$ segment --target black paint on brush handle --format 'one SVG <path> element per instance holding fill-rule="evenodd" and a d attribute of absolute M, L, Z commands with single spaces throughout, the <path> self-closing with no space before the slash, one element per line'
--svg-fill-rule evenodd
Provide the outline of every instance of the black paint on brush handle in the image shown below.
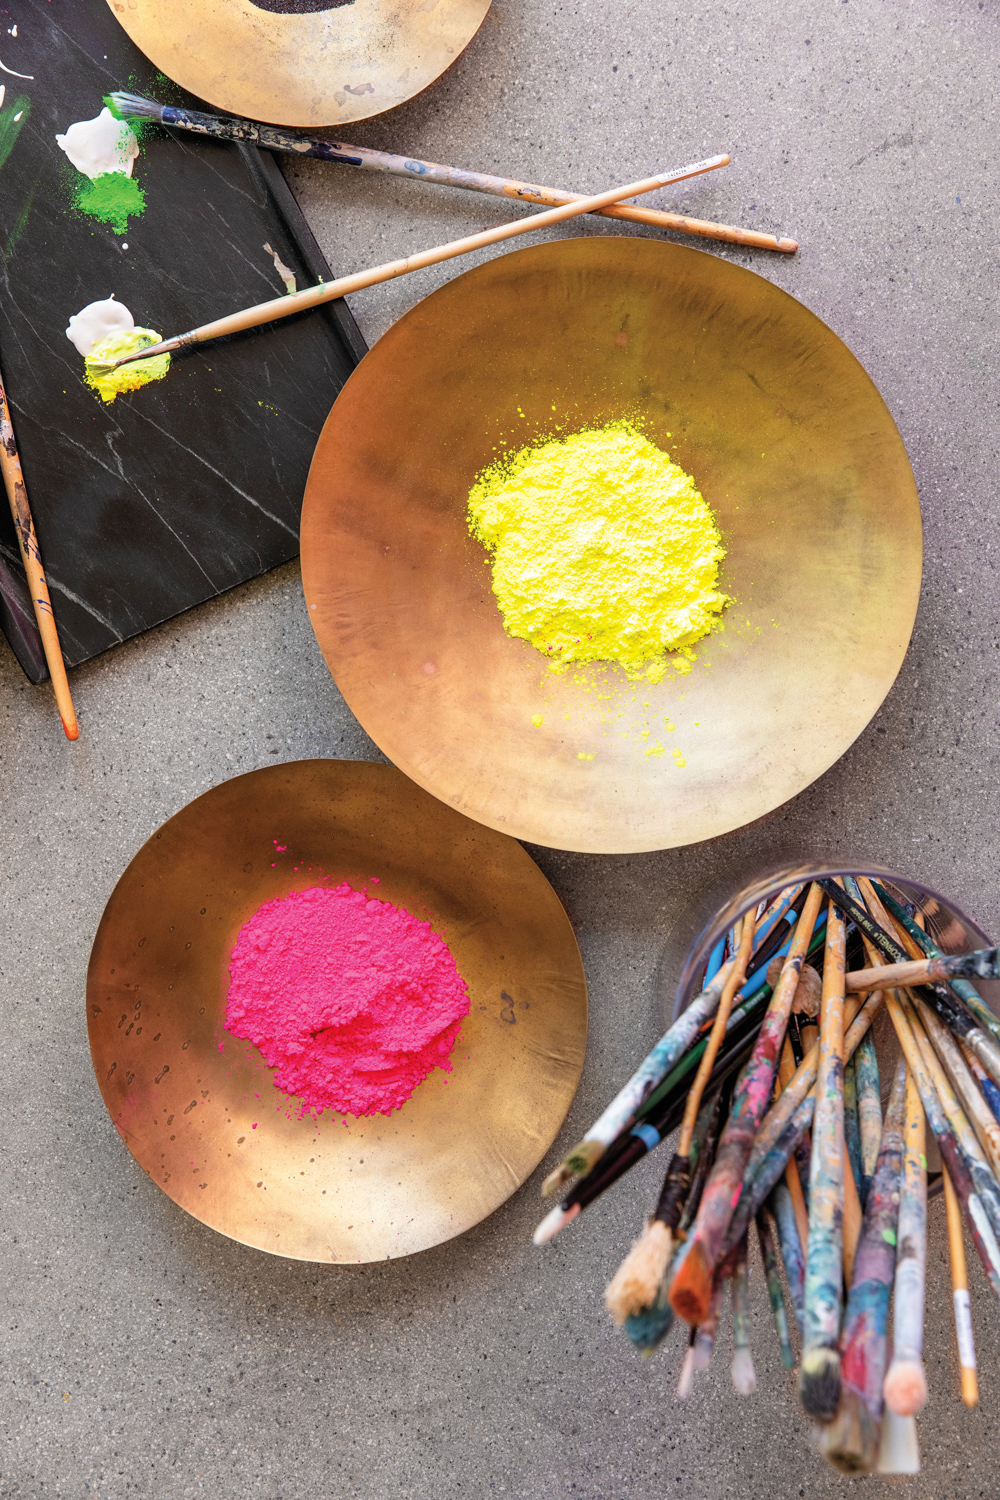
<path fill-rule="evenodd" d="M 161 122 L 166 126 L 172 126 L 215 138 L 246 142 L 265 148 L 299 156 L 316 158 L 356 166 L 362 166 L 362 157 L 350 155 L 333 143 L 235 117 L 221 117 L 173 106 L 162 106 Z"/>

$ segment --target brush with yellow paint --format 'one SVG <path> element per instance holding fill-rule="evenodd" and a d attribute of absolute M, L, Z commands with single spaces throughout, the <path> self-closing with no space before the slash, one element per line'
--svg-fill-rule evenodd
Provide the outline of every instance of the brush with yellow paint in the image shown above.
<path fill-rule="evenodd" d="M 129 363 L 156 358 L 306 311 L 369 287 L 528 232 L 553 226 L 581 214 L 593 212 L 620 201 L 728 165 L 730 156 L 722 154 L 582 199 L 576 199 L 536 215 L 504 224 L 421 252 L 291 294 L 222 317 L 187 332 L 140 349 L 116 355 L 108 351 L 91 363 L 93 369 L 115 370 Z"/>

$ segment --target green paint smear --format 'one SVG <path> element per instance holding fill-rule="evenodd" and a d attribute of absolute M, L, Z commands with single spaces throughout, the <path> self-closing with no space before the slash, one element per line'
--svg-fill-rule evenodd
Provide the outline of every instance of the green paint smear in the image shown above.
<path fill-rule="evenodd" d="M 0 169 L 6 163 L 21 130 L 28 118 L 30 111 L 30 98 L 24 94 L 17 97 L 7 109 L 0 112 Z M 20 114 L 19 120 L 14 118 Z"/>
<path fill-rule="evenodd" d="M 4 260 L 12 257 L 17 246 L 24 233 L 30 214 L 37 185 L 37 179 L 32 187 L 24 204 L 9 234 L 2 253 Z"/>
<path fill-rule="evenodd" d="M 143 214 L 146 205 L 144 190 L 135 180 L 119 172 L 103 173 L 94 179 L 85 179 L 76 187 L 75 206 L 85 215 L 110 225 L 116 234 L 127 233 L 129 218 Z"/>
<path fill-rule="evenodd" d="M 169 370 L 171 361 L 168 353 L 128 364 L 114 370 L 101 370 L 97 361 L 114 359 L 161 341 L 161 335 L 148 329 L 134 327 L 97 343 L 86 361 L 85 380 L 101 397 L 105 404 L 110 404 L 118 395 L 138 389 L 165 376 Z"/>

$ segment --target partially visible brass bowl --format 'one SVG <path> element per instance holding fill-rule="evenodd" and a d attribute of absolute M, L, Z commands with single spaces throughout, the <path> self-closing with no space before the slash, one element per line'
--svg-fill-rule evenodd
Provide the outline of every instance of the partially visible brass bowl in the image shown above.
<path fill-rule="evenodd" d="M 716 836 L 760 817 L 800 791 L 834 762 L 869 722 L 899 671 L 912 630 L 921 578 L 921 524 L 916 489 L 902 441 L 874 385 L 845 345 L 804 306 L 760 277 L 713 255 L 650 239 L 603 237 L 556 241 L 506 254 L 453 280 L 410 311 L 373 348 L 346 383 L 320 436 L 301 518 L 303 581 L 311 619 L 330 669 L 355 714 L 386 755 L 420 785 L 479 822 L 540 844 L 591 852 L 620 852 L 672 847 Z M 726 611 L 724 631 L 699 645 L 693 671 L 655 687 L 631 685 L 617 667 L 555 677 L 536 650 L 504 633 L 484 550 L 469 534 L 465 508 L 474 477 L 499 453 L 540 435 L 630 415 L 695 478 L 719 520 L 727 551 L 720 586 L 737 601 Z"/>
<path fill-rule="evenodd" d="M 481 828 L 413 786 L 394 768 L 369 763 L 315 760 L 263 769 L 218 785 L 170 819 L 135 856 L 108 903 L 93 946 L 86 989 L 90 1043 L 99 1086 L 116 1127 L 138 1163 L 173 1200 L 202 1222 L 250 1246 L 306 1261 L 357 1262 L 395 1258 L 440 1243 L 474 1225 L 504 1202 L 539 1164 L 565 1116 L 583 1068 L 587 1026 L 586 986 L 578 947 L 562 905 L 539 869 L 515 841 Z M 472 1000 L 448 1072 L 437 1069 L 388 1117 L 301 1116 L 301 1104 L 277 1089 L 259 1051 L 224 1030 L 229 958 L 241 927 L 266 900 L 320 883 L 324 875 L 410 909 L 444 935 Z"/>
<path fill-rule="evenodd" d="M 299 13 L 282 13 L 273 0 L 106 0 L 119 22 L 144 54 L 175 83 L 220 109 L 256 120 L 295 127 L 333 126 L 368 118 L 403 103 L 430 85 L 468 45 L 488 12 L 490 0 L 342 0 L 304 5 Z"/>

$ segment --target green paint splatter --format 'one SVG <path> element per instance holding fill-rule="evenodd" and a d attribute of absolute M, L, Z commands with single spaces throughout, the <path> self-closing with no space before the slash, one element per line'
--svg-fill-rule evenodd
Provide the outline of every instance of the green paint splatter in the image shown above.
<path fill-rule="evenodd" d="M 87 216 L 110 225 L 116 234 L 127 233 L 129 218 L 141 214 L 146 206 L 144 190 L 134 179 L 117 172 L 104 173 L 93 179 L 84 179 L 75 188 L 75 207 Z"/>
<path fill-rule="evenodd" d="M 5 260 L 11 258 L 25 230 L 31 210 L 35 193 L 38 184 L 37 179 L 30 190 L 27 198 L 9 234 L 2 253 Z"/>
<path fill-rule="evenodd" d="M 102 360 L 114 359 L 159 342 L 162 336 L 152 330 L 136 327 L 110 337 L 97 343 L 86 361 L 85 380 L 101 397 L 106 404 L 113 402 L 117 395 L 137 389 L 166 375 L 171 363 L 169 354 L 156 355 L 149 359 L 131 363 L 114 370 L 101 369 L 98 364 Z"/>
<path fill-rule="evenodd" d="M 6 110 L 0 111 L 0 169 L 5 164 L 13 148 L 18 136 L 30 113 L 30 97 L 20 94 Z"/>

